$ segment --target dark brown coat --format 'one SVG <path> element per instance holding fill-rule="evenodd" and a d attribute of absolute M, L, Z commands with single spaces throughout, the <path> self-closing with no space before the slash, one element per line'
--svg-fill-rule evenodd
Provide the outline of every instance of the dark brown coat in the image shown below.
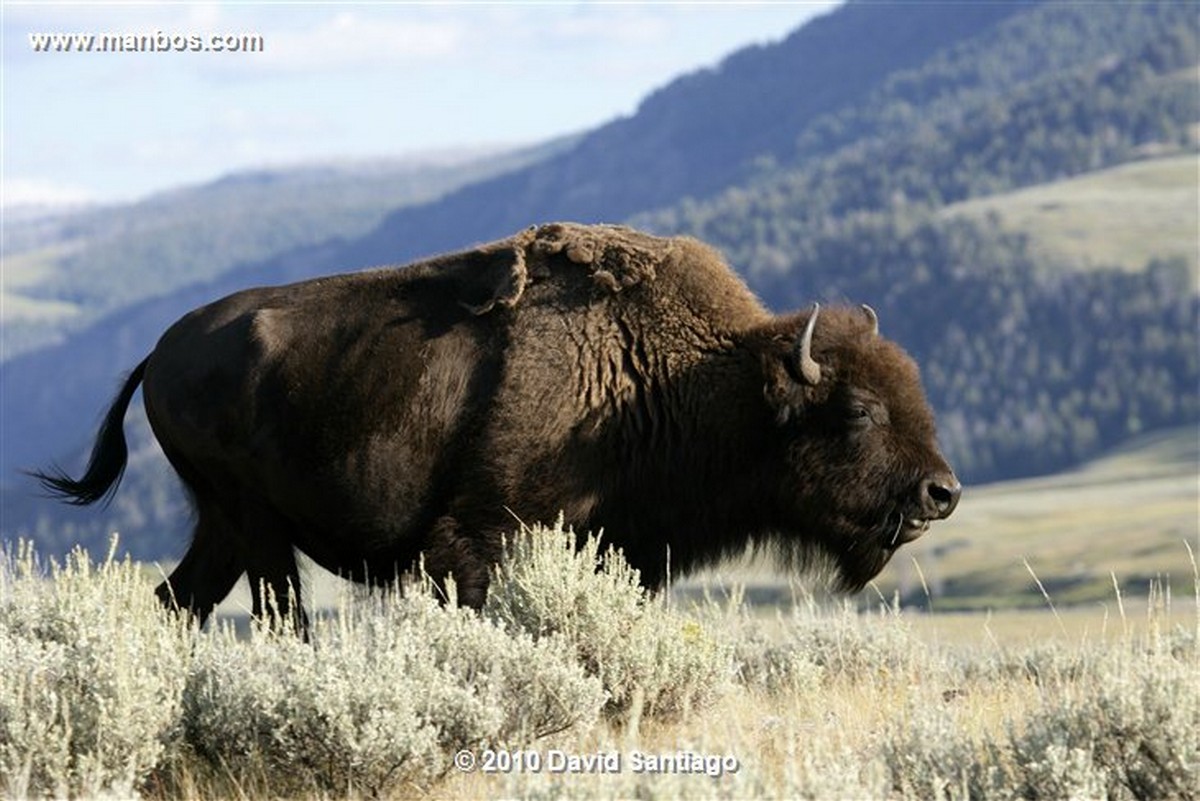
<path fill-rule="evenodd" d="M 194 499 L 198 519 L 192 546 L 159 595 L 205 617 L 244 571 L 285 598 L 289 580 L 299 590 L 293 546 L 325 567 L 360 580 L 388 580 L 420 559 L 436 579 L 453 573 L 463 603 L 481 605 L 503 535 L 517 523 L 564 517 L 579 532 L 602 529 L 651 586 L 743 549 L 750 541 L 774 544 L 803 562 L 828 561 L 843 587 L 857 590 L 880 571 L 898 547 L 953 510 L 961 488 L 937 448 L 932 414 L 923 396 L 916 366 L 895 344 L 878 335 L 874 313 L 865 308 L 837 308 L 778 316 L 769 314 L 714 251 L 691 238 L 655 238 L 623 227 L 553 224 L 530 229 L 500 242 L 422 263 L 240 292 L 190 313 L 167 331 L 112 405 L 85 477 L 42 476 L 51 489 L 78 503 L 94 502 L 113 490 L 125 462 L 122 416 L 139 379 L 153 431 Z"/>

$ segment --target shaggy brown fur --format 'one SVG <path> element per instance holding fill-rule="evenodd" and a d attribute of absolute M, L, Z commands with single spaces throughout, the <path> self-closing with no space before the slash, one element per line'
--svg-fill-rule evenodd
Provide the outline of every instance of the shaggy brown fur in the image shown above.
<path fill-rule="evenodd" d="M 847 589 L 863 587 L 901 545 L 953 510 L 961 488 L 936 447 L 934 425 L 914 364 L 896 345 L 874 333 L 874 314 L 851 308 L 821 309 L 809 342 L 802 335 L 813 311 L 773 317 L 713 250 L 689 238 L 662 239 L 619 227 L 551 223 L 473 250 L 416 264 L 239 293 L 192 312 L 170 328 L 112 405 L 83 479 L 43 475 L 46 486 L 77 503 L 90 503 L 112 492 L 125 460 L 121 418 L 139 380 L 154 433 L 194 499 L 198 518 L 192 546 L 158 594 L 204 618 L 244 571 L 283 598 L 300 588 L 293 547 L 330 569 L 360 580 L 387 581 L 419 560 L 439 580 L 453 573 L 462 603 L 479 606 L 514 516 L 530 522 L 563 515 L 579 532 L 602 529 L 651 586 L 757 542 L 775 544 L 798 561 L 828 560 Z M 817 374 L 801 368 L 797 353 L 818 363 Z"/>

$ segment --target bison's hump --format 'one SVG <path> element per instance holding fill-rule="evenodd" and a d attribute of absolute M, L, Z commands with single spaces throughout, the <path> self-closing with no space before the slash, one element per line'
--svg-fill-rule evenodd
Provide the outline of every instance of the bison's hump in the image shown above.
<path fill-rule="evenodd" d="M 659 237 L 620 225 L 555 222 L 528 227 L 510 237 L 410 266 L 397 280 L 418 282 L 429 279 L 439 284 L 447 281 L 456 303 L 478 317 L 499 309 L 511 309 L 531 302 L 537 306 L 552 297 L 571 306 L 584 300 L 589 305 L 601 294 L 614 299 L 614 308 L 637 309 L 641 320 L 677 327 L 699 327 L 713 332 L 743 330 L 770 319 L 767 311 L 715 249 L 689 237 Z M 530 299 L 529 287 L 539 284 L 544 287 Z"/>
<path fill-rule="evenodd" d="M 529 245 L 531 252 L 543 259 L 560 255 L 572 262 L 586 267 L 597 285 L 614 293 L 655 279 L 656 268 L 672 255 L 676 247 L 674 240 L 652 236 L 624 226 L 608 225 L 589 225 L 556 222 L 540 226 L 532 230 L 533 238 Z"/>

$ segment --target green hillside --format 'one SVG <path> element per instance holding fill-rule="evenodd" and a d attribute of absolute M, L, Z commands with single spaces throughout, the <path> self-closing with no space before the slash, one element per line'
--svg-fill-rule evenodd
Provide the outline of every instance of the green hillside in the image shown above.
<path fill-rule="evenodd" d="M 0 283 L 0 325 L 10 325 L 14 323 L 43 323 L 55 325 L 80 313 L 79 305 L 69 301 L 35 297 L 38 288 L 57 280 L 61 269 L 59 263 L 71 249 L 64 245 L 48 245 L 4 257 L 3 279 Z"/>
<path fill-rule="evenodd" d="M 1196 152 L 1137 161 L 1063 180 L 953 204 L 940 211 L 944 218 L 960 216 L 980 222 L 989 222 L 994 214 L 1006 230 L 1028 235 L 1032 257 L 1042 263 L 1083 268 L 1115 268 L 1138 271 L 1154 260 L 1181 260 L 1186 263 L 1195 283 L 1200 265 L 1200 159 Z"/>

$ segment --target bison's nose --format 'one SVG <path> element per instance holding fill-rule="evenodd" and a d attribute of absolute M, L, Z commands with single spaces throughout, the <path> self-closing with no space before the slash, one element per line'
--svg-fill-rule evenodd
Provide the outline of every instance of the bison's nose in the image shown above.
<path fill-rule="evenodd" d="M 942 473 L 929 476 L 922 481 L 919 488 L 921 506 L 928 519 L 943 519 L 949 516 L 955 509 L 961 496 L 962 488 L 961 484 L 952 473 Z"/>

